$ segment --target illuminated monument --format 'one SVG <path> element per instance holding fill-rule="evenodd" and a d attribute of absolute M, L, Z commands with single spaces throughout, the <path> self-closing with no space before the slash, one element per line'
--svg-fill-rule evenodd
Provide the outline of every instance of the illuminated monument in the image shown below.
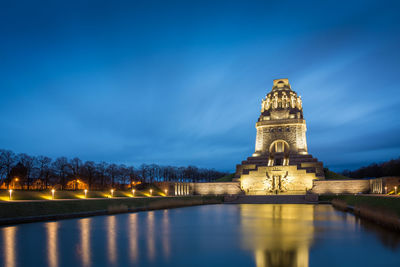
<path fill-rule="evenodd" d="M 273 81 L 273 88 L 262 101 L 261 114 L 256 125 L 257 133 L 255 149 L 255 153 L 241 164 L 236 166 L 236 178 L 240 179 L 241 187 L 246 194 L 259 195 L 283 193 L 304 193 L 313 186 L 312 181 L 316 179 L 324 179 L 323 164 L 308 154 L 306 138 L 306 125 L 303 115 L 303 110 L 301 97 L 296 92 L 291 89 L 288 79 L 278 79 Z"/>

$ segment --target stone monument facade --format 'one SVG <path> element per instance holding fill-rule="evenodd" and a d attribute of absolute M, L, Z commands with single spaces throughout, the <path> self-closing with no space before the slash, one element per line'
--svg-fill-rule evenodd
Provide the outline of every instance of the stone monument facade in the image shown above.
<path fill-rule="evenodd" d="M 303 116 L 302 98 L 292 89 L 287 78 L 274 80 L 272 89 L 262 101 L 261 110 L 261 114 L 256 124 L 257 135 L 256 138 L 255 151 L 253 155 L 236 167 L 236 179 L 240 180 L 242 190 L 247 194 L 259 195 L 285 193 L 304 193 L 313 187 L 313 180 L 320 179 L 324 179 L 323 164 L 309 154 L 308 153 L 306 137 L 306 123 Z"/>

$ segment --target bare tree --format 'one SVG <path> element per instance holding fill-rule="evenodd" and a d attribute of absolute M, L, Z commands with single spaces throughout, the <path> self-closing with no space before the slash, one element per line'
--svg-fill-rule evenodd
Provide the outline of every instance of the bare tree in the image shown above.
<path fill-rule="evenodd" d="M 87 179 L 88 187 L 90 191 L 92 188 L 93 180 L 96 173 L 96 166 L 94 162 L 92 161 L 87 161 L 83 164 L 82 169 Z"/>
<path fill-rule="evenodd" d="M 130 182 L 130 186 L 131 190 L 133 188 L 133 184 L 136 179 L 136 172 L 133 166 L 129 166 L 127 169 L 127 173 L 129 177 Z"/>
<path fill-rule="evenodd" d="M 139 168 L 139 172 L 142 182 L 146 182 L 147 181 L 148 173 L 149 172 L 148 169 L 148 165 L 144 164 L 142 164 Z"/>
<path fill-rule="evenodd" d="M 109 176 L 111 179 L 111 187 L 113 188 L 115 184 L 115 180 L 117 177 L 119 173 L 119 170 L 117 165 L 115 164 L 111 164 L 107 167 L 106 172 Z"/>
<path fill-rule="evenodd" d="M 61 186 L 61 190 L 65 189 L 66 182 L 66 178 L 68 174 L 69 168 L 69 166 L 68 161 L 66 157 L 59 157 L 53 162 L 52 166 L 59 178 L 59 182 Z"/>
<path fill-rule="evenodd" d="M 35 157 L 32 157 L 24 153 L 20 154 L 19 154 L 17 158 L 18 158 L 20 163 L 26 168 L 26 175 L 25 177 L 28 191 L 30 188 L 31 180 L 31 176 L 33 169 L 35 166 L 36 161 Z"/>
<path fill-rule="evenodd" d="M 96 171 L 98 178 L 99 181 L 102 189 L 106 188 L 105 187 L 107 175 L 107 171 L 108 165 L 106 162 L 101 162 L 97 164 L 96 165 Z"/>
<path fill-rule="evenodd" d="M 11 181 L 10 177 L 10 173 L 13 166 L 14 166 L 16 162 L 16 158 L 15 153 L 9 150 L 0 150 L 0 167 L 2 175 L 2 181 L 4 181 L 6 183 L 7 187 L 7 189 L 9 189 L 9 185 Z"/>
<path fill-rule="evenodd" d="M 74 190 L 78 189 L 77 188 L 77 180 L 79 179 L 81 172 L 82 161 L 79 158 L 75 157 L 69 161 L 69 167 L 72 172 L 73 180 L 75 180 L 74 186 Z"/>
<path fill-rule="evenodd" d="M 43 180 L 45 185 L 45 189 L 47 189 L 51 170 L 50 167 L 51 162 L 51 158 L 44 156 L 38 156 L 37 159 L 39 173 L 38 178 Z"/>

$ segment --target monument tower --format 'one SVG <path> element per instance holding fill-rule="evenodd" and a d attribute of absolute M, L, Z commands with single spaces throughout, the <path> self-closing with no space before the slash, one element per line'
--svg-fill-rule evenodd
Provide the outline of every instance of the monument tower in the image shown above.
<path fill-rule="evenodd" d="M 262 101 L 261 110 L 261 114 L 256 124 L 257 134 L 254 154 L 241 164 L 236 166 L 236 178 L 240 179 L 241 188 L 248 194 L 303 193 L 312 188 L 312 181 L 316 179 L 324 179 L 323 164 L 309 154 L 308 153 L 306 137 L 306 125 L 303 115 L 303 110 L 301 97 L 296 92 L 291 89 L 288 79 L 279 79 L 274 80 L 272 89 Z"/>

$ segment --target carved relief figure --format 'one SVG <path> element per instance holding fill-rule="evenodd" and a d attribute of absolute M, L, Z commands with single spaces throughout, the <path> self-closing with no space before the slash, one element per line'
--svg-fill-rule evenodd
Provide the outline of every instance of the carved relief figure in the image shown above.
<path fill-rule="evenodd" d="M 291 95 L 291 107 L 294 108 L 295 108 L 296 104 L 296 97 L 293 95 Z"/>
<path fill-rule="evenodd" d="M 275 93 L 272 100 L 273 104 L 273 108 L 275 108 L 275 110 L 278 106 L 278 98 L 277 93 Z"/>
<path fill-rule="evenodd" d="M 298 109 L 302 109 L 302 101 L 300 95 L 297 99 L 297 107 Z"/>
<path fill-rule="evenodd" d="M 269 96 L 267 96 L 266 99 L 265 110 L 268 110 L 269 109 L 271 104 L 271 100 Z"/>
<path fill-rule="evenodd" d="M 272 191 L 273 189 L 273 180 L 268 174 L 268 172 L 266 175 L 267 177 L 263 182 L 264 187 L 267 192 Z"/>
<path fill-rule="evenodd" d="M 286 172 L 286 173 L 281 179 L 281 191 L 287 191 L 289 190 L 290 180 L 288 177 L 288 172 Z"/>
<path fill-rule="evenodd" d="M 288 97 L 287 96 L 285 92 L 283 92 L 282 95 L 282 107 L 286 108 L 289 107 Z"/>

